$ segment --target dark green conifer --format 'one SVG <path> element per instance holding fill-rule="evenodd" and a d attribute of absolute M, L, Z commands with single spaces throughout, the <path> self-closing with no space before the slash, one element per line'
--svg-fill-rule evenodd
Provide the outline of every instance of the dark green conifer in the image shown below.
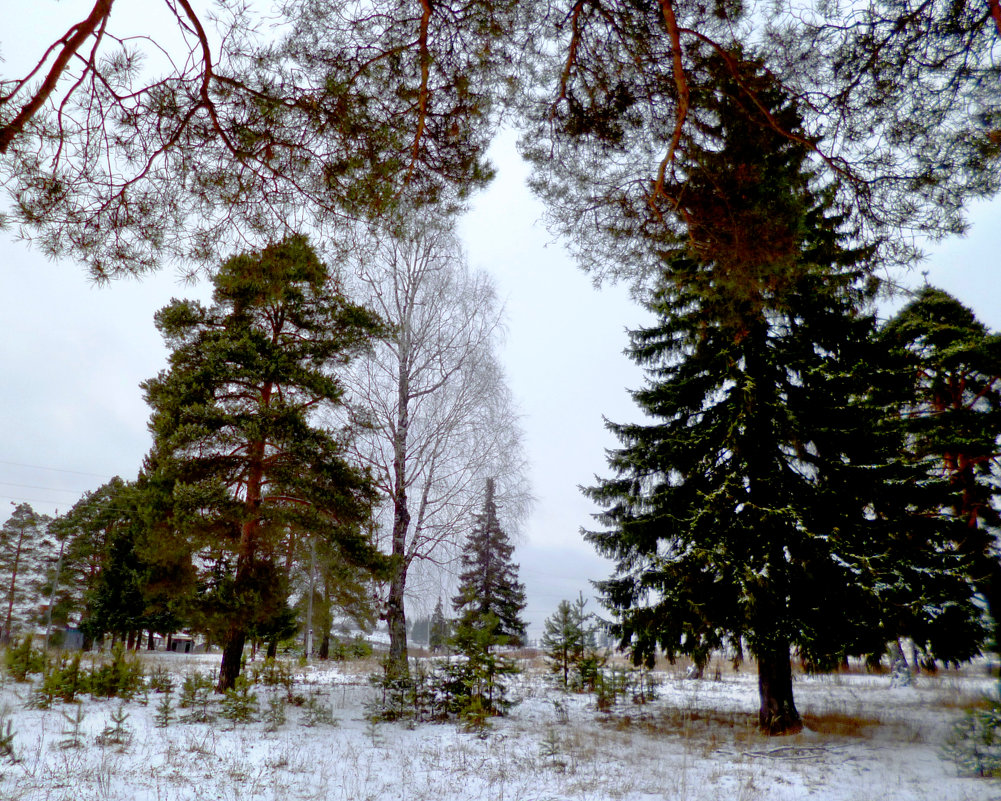
<path fill-rule="evenodd" d="M 987 602 L 994 624 L 994 648 L 1001 640 L 997 630 L 1001 615 L 1001 567 L 995 545 L 1001 517 L 993 502 L 997 492 L 997 471 L 1001 430 L 1001 336 L 990 332 L 965 305 L 941 289 L 926 286 L 881 329 L 880 340 L 889 349 L 892 368 L 882 398 L 899 417 L 905 440 L 905 458 L 922 467 L 925 478 L 920 502 L 926 513 L 934 514 L 946 508 L 959 525 L 954 527 L 955 548 L 970 559 L 970 579 Z"/>
<path fill-rule="evenodd" d="M 464 631 L 480 630 L 487 626 L 492 627 L 491 637 L 494 644 L 523 645 L 525 637 L 525 624 L 520 616 L 526 605 L 524 586 L 518 580 L 518 566 L 512 563 L 513 546 L 499 523 L 495 501 L 493 479 L 487 479 L 483 511 L 477 515 L 473 529 L 464 547 L 459 592 L 453 599 L 453 607 L 457 613 L 456 638 L 461 638 Z"/>
<path fill-rule="evenodd" d="M 439 596 L 431 619 L 429 633 L 429 640 L 428 644 L 430 649 L 435 652 L 445 647 L 449 637 L 449 624 L 443 613 L 442 602 Z"/>
<path fill-rule="evenodd" d="M 922 611 L 947 606 L 967 623 L 974 613 L 958 565 L 942 553 L 939 527 L 912 528 L 905 496 L 890 487 L 897 471 L 895 441 L 872 408 L 860 402 L 870 388 L 874 319 L 864 310 L 872 292 L 864 251 L 850 248 L 824 188 L 813 187 L 807 163 L 811 143 L 777 133 L 800 130 L 796 109 L 755 65 L 743 61 L 739 80 L 728 63 L 716 60 L 719 81 L 699 103 L 712 114 L 702 117 L 698 136 L 683 140 L 685 185 L 677 194 L 688 237 L 686 243 L 653 243 L 663 257 L 662 274 L 647 304 L 657 322 L 632 333 L 631 357 L 648 370 L 648 384 L 633 397 L 654 422 L 611 426 L 623 445 L 609 457 L 615 475 L 588 491 L 606 509 L 598 518 L 608 529 L 587 535 L 601 553 L 618 561 L 616 575 L 598 584 L 607 605 L 618 614 L 614 630 L 637 662 L 652 664 L 658 646 L 670 657 L 685 653 L 702 662 L 710 651 L 727 646 L 739 655 L 746 646 L 758 665 L 761 729 L 773 734 L 801 729 L 792 691 L 791 648 L 815 662 L 880 650 L 898 620 L 883 613 L 890 603 L 909 605 L 905 623 L 915 630 Z M 942 580 L 915 588 L 906 580 L 929 569 Z M 911 570 L 917 552 L 924 561 L 921 570 Z"/>
<path fill-rule="evenodd" d="M 169 369 L 144 384 L 155 442 L 150 464 L 156 485 L 170 489 L 157 535 L 165 552 L 186 550 L 198 571 L 198 624 L 224 646 L 219 689 L 229 689 L 239 674 L 241 653 L 248 634 L 269 632 L 289 617 L 287 577 L 279 548 L 289 530 L 308 532 L 353 569 L 373 569 L 383 562 L 362 525 L 369 517 L 373 491 L 367 475 L 346 460 L 342 433 L 320 425 L 318 412 L 338 409 L 343 393 L 336 371 L 381 331 L 378 321 L 370 312 L 349 302 L 304 237 L 294 237 L 260 251 L 227 259 L 214 278 L 213 304 L 207 308 L 192 301 L 176 301 L 159 312 L 155 320 L 171 351 Z"/>
<path fill-rule="evenodd" d="M 596 646 L 595 635 L 595 626 L 591 621 L 592 615 L 585 613 L 586 602 L 582 594 L 573 602 L 564 600 L 559 603 L 557 609 L 544 623 L 544 631 L 541 643 L 552 671 L 560 676 L 563 687 L 568 687 L 570 683 L 571 671 L 577 669 L 588 655 L 594 655 Z"/>

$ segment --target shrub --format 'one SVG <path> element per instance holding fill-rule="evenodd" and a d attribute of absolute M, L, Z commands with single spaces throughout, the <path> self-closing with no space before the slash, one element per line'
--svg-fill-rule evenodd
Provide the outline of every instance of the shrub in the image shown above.
<path fill-rule="evenodd" d="M 64 749 L 77 748 L 82 747 L 84 743 L 82 736 L 82 723 L 85 716 L 82 707 L 77 704 L 75 714 L 71 715 L 64 711 L 62 714 L 67 723 L 67 727 L 62 732 L 63 738 L 59 743 L 60 747 Z"/>
<path fill-rule="evenodd" d="M 454 661 L 430 660 L 418 662 L 412 675 L 404 678 L 393 676 L 384 662 L 382 675 L 370 677 L 370 682 L 382 692 L 368 707 L 367 717 L 374 722 L 404 720 L 416 722 L 442 722 L 452 719 L 460 719 L 468 728 L 479 729 L 486 727 L 489 717 L 503 715 L 514 703 L 508 698 L 505 677 L 518 671 L 514 661 L 488 650 L 463 659 Z"/>
<path fill-rule="evenodd" d="M 248 723 L 255 720 L 259 707 L 257 696 L 251 689 L 251 685 L 244 675 L 240 675 L 236 679 L 233 687 L 226 690 L 222 703 L 221 716 L 234 723 Z"/>
<path fill-rule="evenodd" d="M 174 711 L 174 706 L 172 700 L 171 692 L 166 691 L 156 708 L 154 720 L 157 727 L 162 728 L 168 727 L 172 720 Z"/>
<path fill-rule="evenodd" d="M 159 665 L 154 667 L 150 674 L 148 681 L 148 689 L 159 694 L 170 694 L 174 688 L 174 679 L 167 669 Z"/>
<path fill-rule="evenodd" d="M 994 701 L 989 709 L 970 709 L 954 726 L 944 745 L 944 754 L 955 763 L 958 771 L 977 775 L 983 777 L 994 777 L 1001 776 L 1001 702 Z"/>
<path fill-rule="evenodd" d="M 182 719 L 187 722 L 207 722 L 212 719 L 211 706 L 211 694 L 214 686 L 210 677 L 197 671 L 185 676 L 182 685 L 179 706 L 188 711 Z"/>
<path fill-rule="evenodd" d="M 346 642 L 336 638 L 331 638 L 329 654 L 329 658 L 338 661 L 344 661 L 362 659 L 372 656 L 373 650 L 371 645 L 361 635 L 357 635 L 351 640 Z"/>
<path fill-rule="evenodd" d="M 36 707 L 47 708 L 56 697 L 67 703 L 74 701 L 79 693 L 85 692 L 89 684 L 86 674 L 80 668 L 81 655 L 78 651 L 70 658 L 64 656 L 46 672 L 40 686 L 34 693 L 32 703 Z"/>
<path fill-rule="evenodd" d="M 301 725 L 309 727 L 320 725 L 335 726 L 337 723 L 330 708 L 329 704 L 322 700 L 318 692 L 314 690 L 305 699 L 303 706 L 303 715 L 301 719 Z"/>
<path fill-rule="evenodd" d="M 259 666 L 254 666 L 251 672 L 251 683 L 260 684 L 266 687 L 280 687 L 284 689 L 287 701 L 291 702 L 294 694 L 295 676 L 291 666 L 288 662 L 268 658 Z"/>
<path fill-rule="evenodd" d="M 268 731 L 276 731 L 287 721 L 286 709 L 288 701 L 286 695 L 278 692 L 272 692 L 267 697 L 267 702 L 262 717 L 267 726 Z"/>
<path fill-rule="evenodd" d="M 110 698 L 119 697 L 129 701 L 144 685 L 144 677 L 142 665 L 136 659 L 126 659 L 123 645 L 119 643 L 113 648 L 111 661 L 92 668 L 89 678 L 89 691 L 92 696 Z"/>
<path fill-rule="evenodd" d="M 43 673 L 45 665 L 45 656 L 43 652 L 32 647 L 32 637 L 29 633 L 16 647 L 7 650 L 5 657 L 5 664 L 13 679 L 19 682 L 27 681 L 28 675 L 35 673 Z"/>
<path fill-rule="evenodd" d="M 650 671 L 646 669 L 634 669 L 614 667 L 598 671 L 595 684 L 596 704 L 599 711 L 607 712 L 622 698 L 628 697 L 636 704 L 645 704 L 655 699 L 657 685 Z"/>

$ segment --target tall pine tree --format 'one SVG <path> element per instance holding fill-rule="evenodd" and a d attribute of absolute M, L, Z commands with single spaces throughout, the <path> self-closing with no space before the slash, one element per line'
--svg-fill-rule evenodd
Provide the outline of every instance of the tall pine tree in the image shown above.
<path fill-rule="evenodd" d="M 927 285 L 880 330 L 880 341 L 888 348 L 892 366 L 884 400 L 899 416 L 905 436 L 905 458 L 923 467 L 927 474 L 923 496 L 924 506 L 931 512 L 946 508 L 959 524 L 954 529 L 956 549 L 970 558 L 970 578 L 987 603 L 994 625 L 994 649 L 1001 643 L 1001 566 L 995 545 L 1001 517 L 993 501 L 999 490 L 997 473 L 1001 430 L 1001 335 L 989 331 L 966 306 L 941 289 Z"/>
<path fill-rule="evenodd" d="M 153 412 L 150 425 L 156 442 L 150 458 L 151 484 L 170 494 L 157 533 L 164 552 L 187 551 L 199 573 L 198 622 L 224 647 L 218 688 L 229 689 L 239 674 L 242 650 L 248 635 L 263 636 L 288 619 L 288 576 L 280 557 L 288 530 L 307 532 L 349 568 L 366 571 L 384 563 L 365 532 L 374 493 L 367 475 L 347 461 L 341 433 L 318 424 L 317 413 L 338 409 L 343 393 L 336 372 L 381 329 L 375 316 L 348 301 L 304 238 L 294 237 L 260 251 L 233 257 L 224 263 L 214 278 L 213 304 L 208 309 L 195 302 L 177 301 L 160 311 L 155 319 L 171 350 L 169 369 L 143 385 Z"/>
<path fill-rule="evenodd" d="M 518 566 L 511 561 L 513 546 L 499 523 L 494 496 L 494 480 L 487 479 L 483 511 L 477 515 L 472 531 L 463 549 L 459 592 L 453 599 L 453 607 L 458 616 L 456 623 L 456 638 L 462 637 L 464 632 L 488 630 L 493 643 L 519 646 L 524 644 L 526 627 L 521 615 L 526 605 L 524 586 L 518 580 Z"/>
<path fill-rule="evenodd" d="M 33 613 L 37 608 L 40 598 L 37 590 L 47 559 L 56 549 L 48 530 L 51 520 L 48 516 L 39 514 L 26 502 L 17 505 L 0 530 L 0 597 L 3 601 L 0 636 L 0 642 L 8 643 L 15 632 L 35 622 Z"/>
<path fill-rule="evenodd" d="M 951 605 L 967 623 L 975 613 L 963 580 L 935 538 L 939 530 L 907 529 L 907 500 L 896 492 L 879 499 L 892 440 L 876 416 L 858 403 L 870 385 L 867 364 L 874 320 L 862 311 L 871 290 L 863 251 L 848 248 L 826 191 L 812 187 L 807 163 L 811 143 L 777 133 L 801 130 L 797 112 L 763 71 L 744 61 L 737 79 L 731 58 L 708 58 L 720 77 L 697 102 L 710 113 L 700 119 L 697 137 L 683 139 L 685 186 L 676 193 L 687 242 L 655 242 L 664 263 L 648 305 L 658 322 L 632 333 L 631 357 L 648 370 L 648 385 L 633 396 L 654 423 L 610 426 L 623 444 L 609 459 L 616 476 L 588 491 L 606 509 L 598 518 L 608 529 L 587 534 L 599 551 L 617 561 L 616 575 L 598 584 L 605 602 L 617 614 L 616 633 L 637 662 L 651 663 L 659 646 L 671 657 L 686 653 L 701 661 L 716 648 L 749 649 L 758 665 L 761 729 L 778 734 L 802 728 L 792 693 L 791 648 L 816 662 L 876 650 L 896 622 L 882 612 L 885 603 L 905 603 L 934 588 L 940 595 L 917 606 Z M 943 579 L 940 585 L 911 588 L 906 564 L 919 553 Z M 916 610 L 904 622 L 916 629 Z"/>

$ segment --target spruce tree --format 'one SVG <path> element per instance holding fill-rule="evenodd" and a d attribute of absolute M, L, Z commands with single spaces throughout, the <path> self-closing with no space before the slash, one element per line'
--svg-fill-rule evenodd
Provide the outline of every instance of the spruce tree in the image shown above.
<path fill-rule="evenodd" d="M 449 624 L 444 615 L 443 611 L 441 598 L 439 596 L 430 622 L 429 639 L 428 646 L 434 653 L 445 647 L 449 637 Z"/>
<path fill-rule="evenodd" d="M 336 371 L 381 331 L 376 317 L 344 298 L 335 280 L 303 237 L 294 237 L 260 251 L 227 259 L 215 276 L 212 306 L 179 300 L 157 313 L 156 322 L 171 349 L 170 368 L 143 385 L 152 413 L 154 448 L 149 459 L 150 482 L 164 497 L 157 527 L 158 548 L 171 562 L 178 552 L 186 552 L 198 575 L 197 624 L 224 645 L 219 690 L 229 689 L 239 674 L 241 654 L 248 634 L 263 636 L 289 619 L 288 578 L 281 547 L 290 531 L 306 532 L 353 571 L 378 569 L 384 562 L 369 539 L 365 525 L 374 495 L 367 475 L 346 459 L 342 432 L 319 425 L 318 412 L 337 413 L 343 393 Z"/>
<path fill-rule="evenodd" d="M 523 645 L 525 638 L 525 624 L 520 616 L 526 605 L 524 586 L 518 580 L 518 566 L 511 561 L 513 547 L 499 523 L 494 496 L 494 480 L 487 479 L 483 510 L 477 516 L 471 533 L 463 549 L 459 593 L 453 599 L 453 607 L 458 615 L 456 626 L 456 640 L 467 637 L 471 632 L 489 630 L 489 639 L 494 644 Z"/>
<path fill-rule="evenodd" d="M 958 566 L 943 549 L 938 527 L 912 529 L 905 496 L 892 489 L 896 471 L 893 439 L 874 410 L 861 402 L 871 383 L 873 316 L 863 311 L 872 290 L 864 251 L 849 247 L 827 189 L 814 187 L 808 165 L 810 142 L 781 136 L 776 129 L 800 130 L 796 108 L 757 66 L 743 61 L 739 80 L 728 62 L 715 61 L 720 80 L 698 102 L 712 113 L 702 118 L 698 137 L 684 139 L 685 187 L 677 196 L 688 239 L 651 243 L 662 258 L 662 271 L 647 304 L 657 322 L 631 334 L 630 356 L 648 370 L 648 384 L 633 397 L 654 422 L 610 427 L 623 444 L 609 456 L 615 475 L 587 492 L 606 509 L 598 518 L 608 528 L 586 534 L 601 553 L 618 561 L 616 575 L 598 584 L 606 605 L 618 615 L 613 629 L 636 662 L 653 663 L 657 648 L 703 661 L 712 650 L 728 646 L 740 655 L 746 645 L 758 664 L 761 729 L 772 734 L 801 729 L 792 691 L 791 649 L 816 662 L 879 650 L 896 622 L 882 611 L 890 603 L 909 603 L 908 625 L 915 629 L 922 610 L 951 609 L 966 624 L 975 614 Z M 942 581 L 914 588 L 907 580 L 929 569 Z M 923 559 L 922 570 L 909 570 L 915 559 Z"/>

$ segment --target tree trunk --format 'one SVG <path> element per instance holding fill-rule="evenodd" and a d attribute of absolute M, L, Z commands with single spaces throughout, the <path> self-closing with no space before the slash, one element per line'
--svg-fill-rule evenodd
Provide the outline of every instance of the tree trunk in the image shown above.
<path fill-rule="evenodd" d="M 327 660 L 329 656 L 330 638 L 329 631 L 323 635 L 318 656 L 322 660 Z"/>
<path fill-rule="evenodd" d="M 268 643 L 266 654 L 266 659 L 276 659 L 277 655 L 277 647 L 278 643 L 276 639 L 271 639 Z"/>
<path fill-rule="evenodd" d="M 793 696 L 791 663 L 788 643 L 779 643 L 756 655 L 758 667 L 760 707 L 759 712 L 759 729 L 770 735 L 793 734 L 802 730 L 802 722 L 794 704 Z"/>
<path fill-rule="evenodd" d="M 154 634 L 153 630 L 148 630 L 148 650 L 155 650 L 155 643 Z"/>
<path fill-rule="evenodd" d="M 405 678 L 409 675 L 407 634 L 404 601 L 404 594 L 406 578 L 406 566 L 402 560 L 396 565 L 391 581 L 387 603 L 386 619 L 389 631 L 390 641 L 388 660 L 388 673 L 390 678 Z"/>
<path fill-rule="evenodd" d="M 3 644 L 7 644 L 11 641 L 12 627 L 12 613 L 14 602 L 17 577 L 18 577 L 19 562 L 23 543 L 25 526 L 22 520 L 14 558 L 8 594 L 8 607 L 3 632 Z"/>
<path fill-rule="evenodd" d="M 996 653 L 1001 654 L 1001 562 L 996 555 L 991 554 L 988 558 L 992 561 L 987 577 L 975 583 L 976 587 L 985 597 L 987 604 L 987 609 L 990 620 L 990 631 L 993 637 L 993 642 L 992 646 Z"/>
<path fill-rule="evenodd" d="M 246 632 L 242 628 L 232 633 L 224 646 L 217 688 L 217 692 L 224 692 L 234 686 L 236 680 L 240 673 L 243 650 L 246 638 Z"/>
<path fill-rule="evenodd" d="M 405 321 L 400 330 L 399 339 L 400 366 L 397 378 L 397 418 L 393 444 L 394 452 L 393 500 L 394 506 L 391 552 L 395 560 L 387 602 L 386 617 L 390 640 L 389 654 L 387 660 L 387 678 L 409 678 L 407 638 L 404 599 L 407 572 L 406 549 L 406 540 L 411 518 L 408 506 L 407 491 L 407 473 L 410 387 L 410 376 L 407 368 L 410 350 L 410 334 L 409 321 Z"/>

